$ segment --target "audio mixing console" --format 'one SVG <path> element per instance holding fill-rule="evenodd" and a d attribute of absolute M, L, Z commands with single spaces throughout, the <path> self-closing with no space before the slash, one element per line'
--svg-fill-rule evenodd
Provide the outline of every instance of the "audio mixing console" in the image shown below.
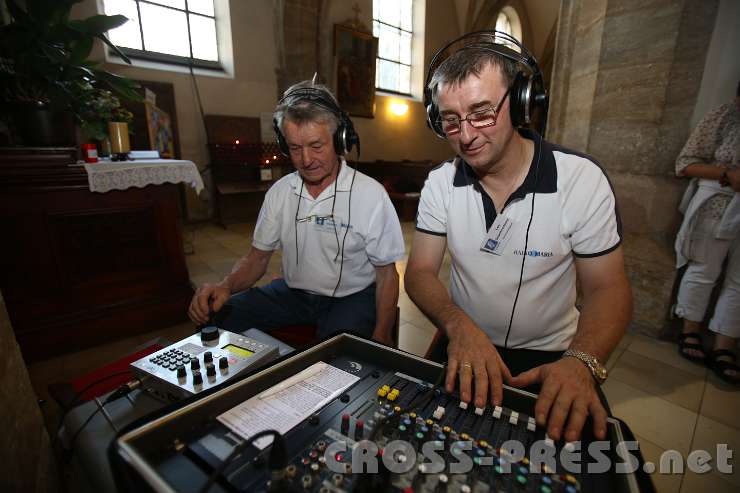
<path fill-rule="evenodd" d="M 595 453 L 586 453 L 595 443 L 586 425 L 580 446 L 551 441 L 532 418 L 535 395 L 506 387 L 503 407 L 476 408 L 435 386 L 443 370 L 441 365 L 344 333 L 222 389 L 188 401 L 179 408 L 119 436 L 111 450 L 111 459 L 119 472 L 120 486 L 134 490 L 199 492 L 212 474 L 215 480 L 208 491 L 375 492 L 563 492 L 567 493 L 640 491 L 634 474 L 616 474 L 616 467 L 630 454 L 617 453 L 617 445 L 625 441 L 619 422 L 610 418 L 608 425 L 609 440 Z M 245 446 L 233 459 L 228 456 L 245 439 L 222 419 L 224 413 L 275 391 L 271 389 L 321 361 L 352 376 L 352 383 L 284 434 L 288 460 L 276 470 L 270 460 L 270 447 Z M 298 387 L 279 388 L 283 402 L 299 391 Z M 304 387 L 317 387 L 309 379 Z M 588 472 L 588 464 L 601 470 Z M 250 415 L 250 421 L 267 418 Z"/>

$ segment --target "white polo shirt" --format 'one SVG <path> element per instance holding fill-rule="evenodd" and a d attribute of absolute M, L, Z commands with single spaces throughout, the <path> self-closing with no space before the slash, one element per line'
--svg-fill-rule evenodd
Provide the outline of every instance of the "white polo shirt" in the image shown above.
<path fill-rule="evenodd" d="M 315 199 L 307 191 L 297 171 L 278 180 L 268 191 L 260 211 L 253 238 L 253 247 L 267 251 L 282 249 L 282 271 L 288 286 L 321 295 L 343 297 L 360 291 L 375 282 L 375 266 L 387 265 L 403 258 L 405 252 L 403 238 L 398 217 L 386 191 L 377 181 L 349 167 L 342 157 L 337 181 L 329 186 Z M 342 261 L 341 283 L 335 293 Z"/>
<path fill-rule="evenodd" d="M 535 142 L 534 158 L 525 181 L 509 198 L 501 214 L 512 221 L 512 235 L 497 255 L 482 250 L 497 215 L 493 202 L 481 186 L 472 168 L 459 157 L 444 163 L 430 172 L 421 194 L 417 218 L 417 230 L 425 233 L 445 236 L 451 257 L 450 293 L 452 300 L 472 318 L 498 346 L 554 351 L 567 349 L 577 329 L 579 313 L 576 307 L 576 277 L 574 257 L 594 257 L 612 252 L 621 242 L 621 226 L 613 190 L 603 170 L 592 158 L 544 141 L 536 133 L 522 130 L 521 134 Z M 526 254 L 521 288 L 511 328 L 507 331 L 520 277 L 522 258 Z M 525 235 L 531 212 L 534 191 L 534 214 L 525 253 Z M 539 169 L 537 173 L 536 159 L 540 152 Z"/>

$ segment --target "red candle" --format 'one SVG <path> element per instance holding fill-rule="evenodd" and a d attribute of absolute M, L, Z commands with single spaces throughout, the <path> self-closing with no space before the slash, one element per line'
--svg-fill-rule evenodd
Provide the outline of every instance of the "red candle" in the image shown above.
<path fill-rule="evenodd" d="M 98 157 L 97 148 L 95 144 L 90 143 L 81 145 L 85 163 L 98 163 Z"/>

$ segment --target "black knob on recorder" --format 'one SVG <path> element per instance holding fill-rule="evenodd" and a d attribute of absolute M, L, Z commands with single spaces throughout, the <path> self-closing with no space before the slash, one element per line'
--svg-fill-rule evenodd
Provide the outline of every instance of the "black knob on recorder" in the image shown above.
<path fill-rule="evenodd" d="M 184 365 L 179 365 L 177 368 L 177 377 L 178 379 L 182 379 L 186 378 L 186 369 Z"/>
<path fill-rule="evenodd" d="M 219 359 L 219 369 L 226 370 L 224 369 L 228 369 L 228 358 L 225 356 L 224 356 Z"/>
<path fill-rule="evenodd" d="M 200 369 L 200 364 L 198 359 L 197 358 L 193 358 L 191 361 L 191 370 L 196 371 Z"/>
<path fill-rule="evenodd" d="M 202 374 L 198 371 L 194 371 L 196 372 L 193 372 L 193 385 L 196 386 L 201 385 L 203 382 Z"/>
<path fill-rule="evenodd" d="M 211 351 L 206 351 L 204 354 L 204 363 L 210 363 L 213 361 L 213 357 Z"/>
<path fill-rule="evenodd" d="M 206 326 L 201 329 L 200 333 L 201 337 L 201 341 L 204 343 L 213 341 L 219 339 L 219 331 L 218 327 L 214 326 Z"/>
<path fill-rule="evenodd" d="M 211 361 L 211 363 L 208 363 L 205 365 L 206 369 L 206 375 L 209 377 L 214 377 L 216 374 L 216 370 L 214 365 Z"/>

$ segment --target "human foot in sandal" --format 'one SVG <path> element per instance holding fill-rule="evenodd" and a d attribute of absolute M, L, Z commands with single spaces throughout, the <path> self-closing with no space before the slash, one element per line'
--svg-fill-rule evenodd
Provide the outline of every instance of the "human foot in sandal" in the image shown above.
<path fill-rule="evenodd" d="M 702 342 L 701 334 L 698 332 L 684 332 L 679 335 L 678 346 L 679 355 L 691 361 L 698 362 L 704 362 L 706 358 Z"/>
<path fill-rule="evenodd" d="M 733 384 L 740 384 L 740 369 L 737 364 L 737 358 L 732 350 L 736 347 L 737 341 L 735 338 L 719 333 L 715 333 L 713 349 L 709 354 L 707 360 L 707 367 L 713 370 L 718 377 L 727 382 Z"/>
<path fill-rule="evenodd" d="M 678 343 L 678 351 L 680 356 L 691 361 L 704 364 L 706 357 L 706 353 L 703 346 L 702 327 L 702 323 L 683 318 L 682 332 L 679 336 Z"/>
<path fill-rule="evenodd" d="M 725 349 L 718 349 L 711 352 L 707 361 L 707 366 L 714 371 L 717 376 L 726 382 L 737 385 L 740 384 L 740 368 L 737 364 L 737 360 L 735 355 L 732 351 Z"/>

